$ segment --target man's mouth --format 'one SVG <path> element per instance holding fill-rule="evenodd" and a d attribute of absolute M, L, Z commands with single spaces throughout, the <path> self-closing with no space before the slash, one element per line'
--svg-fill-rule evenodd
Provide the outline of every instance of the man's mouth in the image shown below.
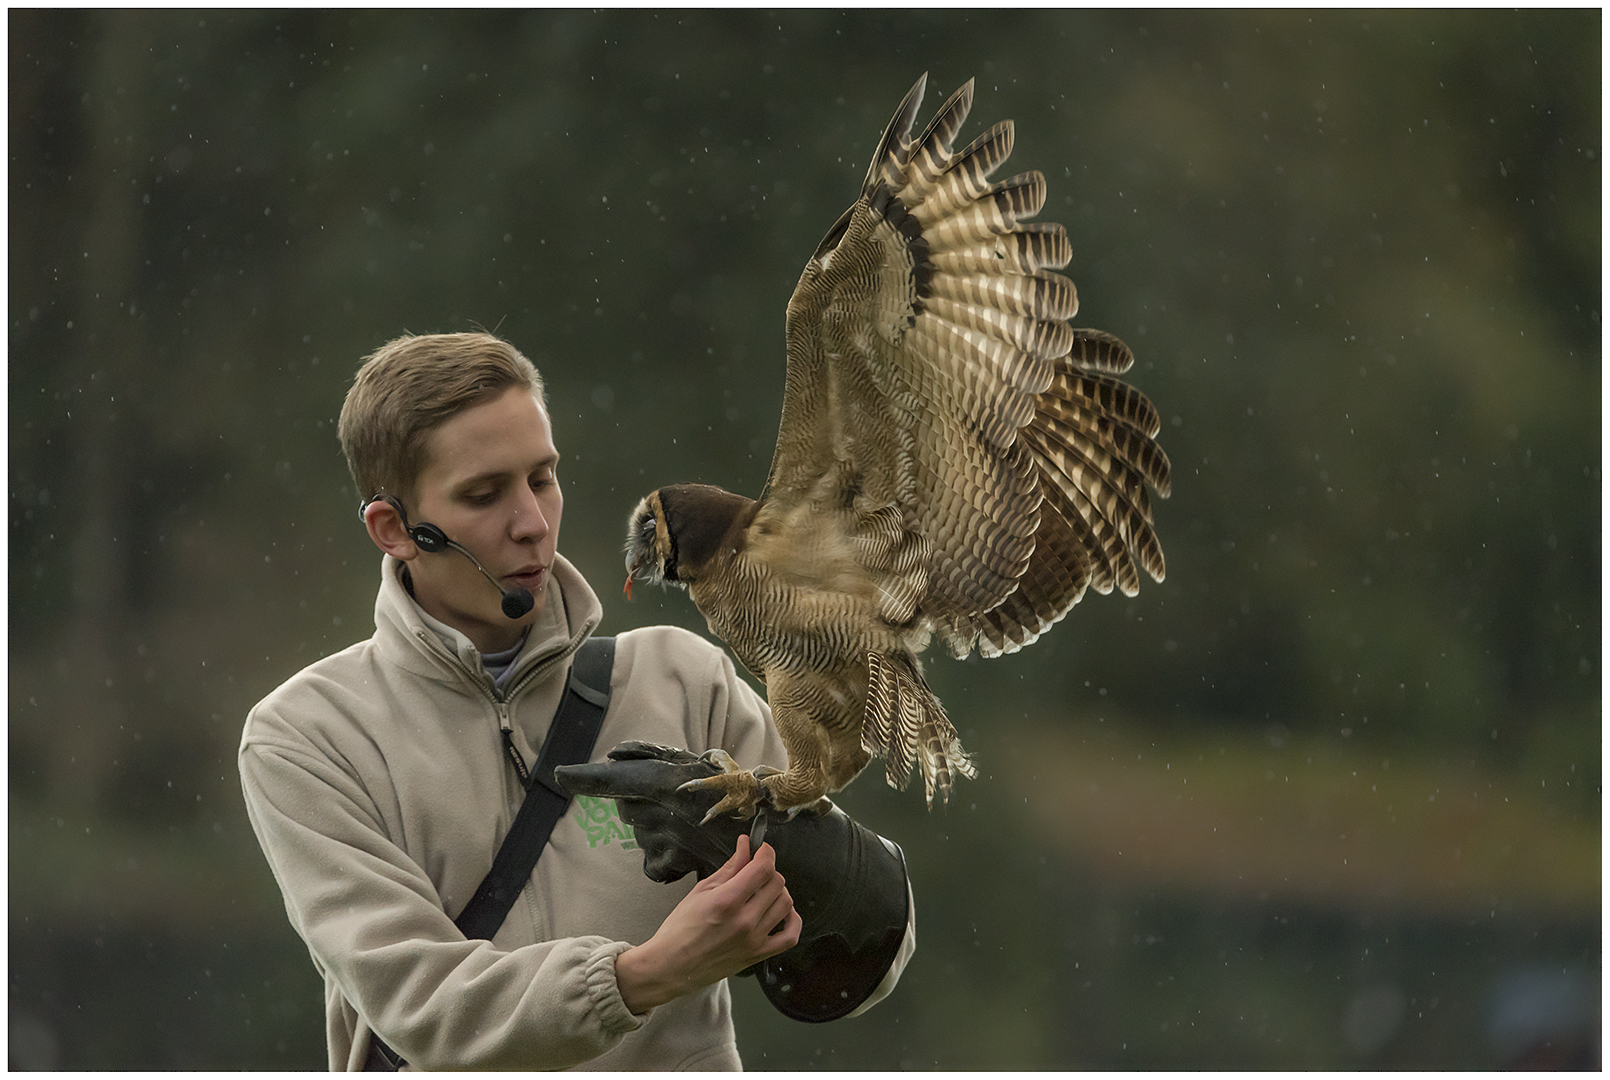
<path fill-rule="evenodd" d="M 546 573 L 546 568 L 541 566 L 535 566 L 524 568 L 504 576 L 504 580 L 510 582 L 519 587 L 534 591 L 543 584 Z"/>

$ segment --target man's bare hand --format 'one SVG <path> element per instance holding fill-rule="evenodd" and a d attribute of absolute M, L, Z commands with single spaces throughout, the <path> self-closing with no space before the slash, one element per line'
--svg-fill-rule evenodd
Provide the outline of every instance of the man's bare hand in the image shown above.
<path fill-rule="evenodd" d="M 748 836 L 739 836 L 733 856 L 715 872 L 697 884 L 665 920 L 650 940 L 617 956 L 616 980 L 626 1006 L 639 1015 L 658 1005 L 714 983 L 796 945 L 803 925 L 775 863 L 775 851 L 765 843 L 751 857 Z"/>

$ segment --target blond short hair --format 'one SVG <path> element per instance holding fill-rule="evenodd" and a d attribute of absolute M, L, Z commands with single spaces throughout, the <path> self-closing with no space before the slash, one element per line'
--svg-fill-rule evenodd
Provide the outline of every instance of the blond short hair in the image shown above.
<path fill-rule="evenodd" d="M 345 399 L 338 423 L 338 436 L 361 500 L 387 493 L 408 502 L 426 462 L 426 442 L 431 432 L 459 412 L 497 397 L 509 387 L 528 386 L 546 408 L 542 378 L 530 361 L 510 344 L 490 334 L 474 332 L 402 336 L 386 343 L 364 360 Z"/>

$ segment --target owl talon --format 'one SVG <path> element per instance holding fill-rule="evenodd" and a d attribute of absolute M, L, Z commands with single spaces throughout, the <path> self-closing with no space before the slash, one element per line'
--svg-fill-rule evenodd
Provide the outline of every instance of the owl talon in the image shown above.
<path fill-rule="evenodd" d="M 757 793 L 741 790 L 730 791 L 708 811 L 701 821 L 701 825 L 705 825 L 726 814 L 742 819 L 754 817 L 758 812 L 759 799 Z"/>
<path fill-rule="evenodd" d="M 764 807 L 771 805 L 769 792 L 754 773 L 741 769 L 725 751 L 713 750 L 705 755 L 706 759 L 723 769 L 722 773 L 709 777 L 686 782 L 678 787 L 680 791 L 716 790 L 724 795 L 703 817 L 701 826 L 725 814 L 741 818 L 752 818 Z"/>

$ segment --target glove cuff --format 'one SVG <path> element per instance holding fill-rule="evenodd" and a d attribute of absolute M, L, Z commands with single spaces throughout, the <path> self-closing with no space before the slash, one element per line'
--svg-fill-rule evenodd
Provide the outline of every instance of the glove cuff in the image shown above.
<path fill-rule="evenodd" d="M 901 948 L 909 922 L 909 891 L 904 858 L 899 846 L 864 827 L 835 807 L 826 814 L 801 813 L 789 822 L 777 814 L 769 825 L 766 838 L 777 852 L 777 863 L 804 924 L 798 945 L 751 968 L 764 994 L 782 1014 L 805 1022 L 824 1022 L 842 1018 L 861 1006 L 880 985 Z"/>

